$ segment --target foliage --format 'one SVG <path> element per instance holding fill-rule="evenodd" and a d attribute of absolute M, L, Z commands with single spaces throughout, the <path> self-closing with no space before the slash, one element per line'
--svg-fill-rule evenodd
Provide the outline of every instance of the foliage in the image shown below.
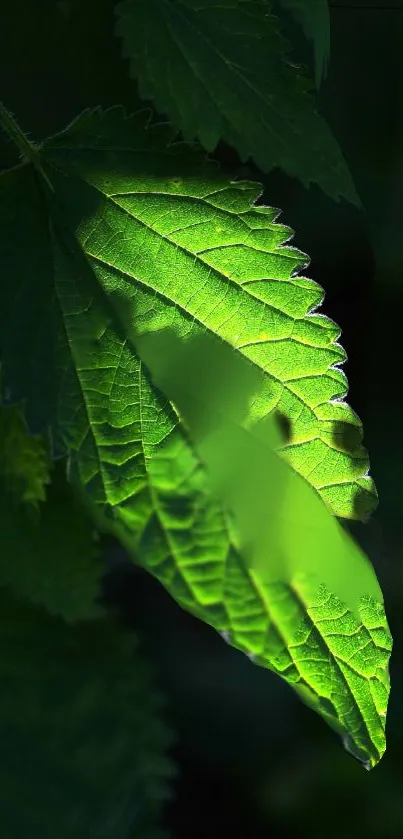
<path fill-rule="evenodd" d="M 259 665 L 277 673 L 342 736 L 345 746 L 370 769 L 384 754 L 391 642 L 381 591 L 371 565 L 335 517 L 365 520 L 378 503 L 359 418 L 345 401 L 348 381 L 339 366 L 346 358 L 335 323 L 317 311 L 324 298 L 320 285 L 302 274 L 310 258 L 289 244 L 294 231 L 278 222 L 279 210 L 261 203 L 261 184 L 225 176 L 210 155 L 221 139 L 234 146 L 242 162 L 251 156 L 264 172 L 278 165 L 306 185 L 315 183 L 333 197 L 360 203 L 341 151 L 317 108 L 311 84 L 289 61 L 289 45 L 267 0 L 178 0 L 127 0 L 116 7 L 118 33 L 142 98 L 151 98 L 173 126 L 140 109 L 128 117 L 121 107 L 88 109 L 59 133 L 38 144 L 28 141 L 10 112 L 0 104 L 0 122 L 21 153 L 21 163 L 0 175 L 0 351 L 1 637 L 15 639 L 2 656 L 6 689 L 1 716 L 5 759 L 0 765 L 10 838 L 36 828 L 40 833 L 98 835 L 147 837 L 163 795 L 155 778 L 170 778 L 170 765 L 161 755 L 170 743 L 144 701 L 148 683 L 127 653 L 124 637 L 108 620 L 98 598 L 103 568 L 98 543 L 100 530 L 116 535 L 134 561 L 156 577 L 182 607 L 206 622 Z M 295 0 L 283 0 L 315 42 L 317 84 L 323 75 L 328 53 L 328 17 L 310 19 Z M 39 752 L 42 768 L 27 813 L 15 812 L 22 778 L 14 744 L 24 756 L 27 790 Z M 108 746 L 90 732 L 103 722 Z M 125 650 L 121 672 L 115 662 L 121 643 Z M 22 677 L 29 693 L 14 700 Z M 16 770 L 8 776 L 7 758 Z"/>
<path fill-rule="evenodd" d="M 329 10 L 327 0 L 317 0 L 307 3 L 306 0 L 277 0 L 284 9 L 290 11 L 302 28 L 308 40 L 312 41 L 314 50 L 315 64 L 315 84 L 318 89 L 325 78 L 327 72 L 330 55 L 330 21 Z"/>
<path fill-rule="evenodd" d="M 209 340 L 182 342 L 154 332 L 136 343 L 156 385 L 173 401 L 190 434 L 198 461 L 207 467 L 213 490 L 223 497 L 227 515 L 221 525 L 222 555 L 193 550 L 201 538 L 194 537 L 186 559 L 184 538 L 173 553 L 174 569 L 168 565 L 169 551 L 161 552 L 161 564 L 153 569 L 175 597 L 189 609 L 221 629 L 228 641 L 246 652 L 253 661 L 270 668 L 290 682 L 304 700 L 321 713 L 336 730 L 341 731 L 346 747 L 370 768 L 378 760 L 384 748 L 383 729 L 389 685 L 388 663 L 390 640 L 381 605 L 382 595 L 370 564 L 327 511 L 312 488 L 280 458 L 273 455 L 273 447 L 279 451 L 271 416 L 245 433 L 240 420 L 254 381 L 248 368 L 243 369 L 217 344 L 210 344 Z M 208 538 L 197 510 L 204 509 L 198 495 L 196 503 L 190 499 L 186 509 L 193 508 L 194 519 L 206 545 Z M 172 516 L 171 544 L 175 545 L 175 530 L 181 523 L 181 515 Z M 177 458 L 171 468 L 171 478 L 180 473 Z"/>
<path fill-rule="evenodd" d="M 303 184 L 318 183 L 327 194 L 336 199 L 340 196 L 360 206 L 360 202 L 342 153 L 326 122 L 318 112 L 309 79 L 296 70 L 289 58 L 290 45 L 281 32 L 268 0 L 209 0 L 203 3 L 187 0 L 176 3 L 159 0 L 124 0 L 115 7 L 119 18 L 115 31 L 123 38 L 124 54 L 129 60 L 131 75 L 137 80 L 141 98 L 154 100 L 158 111 L 167 115 L 172 125 L 181 131 L 187 141 L 197 137 L 208 152 L 213 151 L 221 137 L 235 147 L 242 161 L 251 156 L 264 173 L 279 165 L 287 174 L 299 178 Z M 302 13 L 303 21 L 308 25 L 309 16 Z M 326 32 L 326 17 L 320 29 Z M 322 0 L 315 0 L 315 5 L 323 6 Z M 326 45 L 319 50 L 326 54 Z"/>
<path fill-rule="evenodd" d="M 172 734 L 160 718 L 162 701 L 152 686 L 149 673 L 136 648 L 138 644 L 111 619 L 78 623 L 73 627 L 42 609 L 30 605 L 1 588 L 0 667 L 2 689 L 0 703 L 0 729 L 2 756 L 0 760 L 2 831 L 6 837 L 40 836 L 51 839 L 56 835 L 64 839 L 86 839 L 89 835 L 112 839 L 143 839 L 158 839 L 153 824 L 160 804 L 168 795 L 168 783 L 174 772 L 173 764 L 162 754 L 172 742 Z"/>

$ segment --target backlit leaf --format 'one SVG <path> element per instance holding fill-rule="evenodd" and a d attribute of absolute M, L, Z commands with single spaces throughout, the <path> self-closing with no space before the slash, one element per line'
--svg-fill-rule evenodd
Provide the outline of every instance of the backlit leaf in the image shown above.
<path fill-rule="evenodd" d="M 384 716 L 389 688 L 387 666 L 391 643 L 379 588 L 373 576 L 360 577 L 364 564 L 355 552 L 363 596 L 354 615 L 333 590 L 339 570 L 336 551 L 353 550 L 329 513 L 352 518 L 366 516 L 377 502 L 359 420 L 344 400 L 348 383 L 339 366 L 346 356 L 337 339 L 341 330 L 317 310 L 324 296 L 319 284 L 300 274 L 310 259 L 288 244 L 293 231 L 277 222 L 278 210 L 254 205 L 262 190 L 253 182 L 231 182 L 195 148 L 174 141 L 166 125 L 151 125 L 142 111 L 126 121 L 120 108 L 105 112 L 86 112 L 64 132 L 46 142 L 34 157 L 35 172 L 26 164 L 3 175 L 0 181 L 0 258 L 8 281 L 1 284 L 0 329 L 4 397 L 12 403 L 23 398 L 30 433 L 49 431 L 54 456 L 68 452 L 69 476 L 98 526 L 115 533 L 137 561 L 158 578 L 182 606 L 228 636 L 231 642 L 286 679 L 344 736 L 356 754 L 373 766 L 384 751 Z M 291 528 L 275 526 L 279 563 L 273 562 L 273 534 L 262 533 L 261 542 L 254 544 L 255 571 L 245 555 L 242 503 L 233 528 L 212 482 L 211 471 L 217 456 L 204 463 L 175 401 L 152 382 L 152 369 L 142 359 L 138 341 L 170 328 L 181 341 L 209 336 L 252 371 L 255 390 L 243 422 L 245 432 L 280 414 L 284 419 L 279 446 L 282 474 L 292 475 L 290 502 L 297 483 L 317 501 L 315 517 L 324 519 L 332 540 L 323 559 L 322 587 L 314 591 L 297 578 L 294 560 L 309 566 L 309 551 L 298 557 L 299 530 L 308 527 L 293 503 L 285 512 L 295 518 Z M 257 480 L 255 498 L 262 501 L 258 524 L 270 498 Z M 282 553 L 293 559 L 284 575 Z M 234 379 L 235 395 L 243 393 L 241 380 Z M 253 520 L 250 503 L 244 527 Z M 308 518 L 313 503 L 306 501 Z"/>

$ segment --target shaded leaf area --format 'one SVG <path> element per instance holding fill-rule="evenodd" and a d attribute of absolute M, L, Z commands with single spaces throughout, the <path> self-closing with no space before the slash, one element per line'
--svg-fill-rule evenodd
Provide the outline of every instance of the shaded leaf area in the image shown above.
<path fill-rule="evenodd" d="M 330 55 L 330 17 L 329 13 L 328 0 L 294 0 L 276 0 L 277 5 L 281 10 L 281 7 L 290 12 L 302 28 L 307 39 L 312 42 L 314 52 L 315 66 L 315 84 L 318 89 L 326 76 Z"/>
<path fill-rule="evenodd" d="M 293 67 L 289 55 L 291 47 L 281 32 L 278 19 L 273 15 L 268 0 L 205 0 L 201 3 L 194 0 L 125 0 L 116 6 L 117 17 L 116 32 L 123 40 L 123 56 L 129 59 L 131 74 L 137 81 L 141 98 L 155 101 L 158 112 L 168 115 L 172 125 L 181 131 L 186 141 L 198 138 L 206 150 L 213 151 L 221 138 L 236 149 L 243 163 L 251 156 L 263 172 L 269 172 L 277 165 L 308 188 L 311 182 L 317 184 L 333 198 L 343 197 L 360 207 L 360 202 L 343 155 L 325 120 L 318 112 L 309 81 Z M 321 41 L 318 32 L 326 31 L 326 19 L 322 0 L 315 0 L 307 6 L 320 6 L 322 14 L 302 10 L 303 4 L 293 1 L 306 30 L 315 35 L 318 66 L 323 67 L 326 51 L 326 34 Z"/>
<path fill-rule="evenodd" d="M 79 503 L 72 488 L 66 480 L 66 463 L 60 460 L 55 467 L 45 503 L 41 505 L 40 516 L 32 516 L 29 510 L 16 506 L 10 498 L 6 488 L 0 481 L 0 584 L 6 585 L 16 593 L 38 605 L 43 605 L 52 615 L 59 615 L 69 622 L 100 617 L 104 612 L 97 603 L 104 566 L 98 547 L 97 534 L 90 519 Z"/>
<path fill-rule="evenodd" d="M 39 503 L 46 499 L 46 486 L 50 481 L 51 462 L 46 441 L 41 435 L 32 435 L 28 433 L 22 404 L 8 407 L 0 406 L 0 485 L 7 490 L 9 496 L 16 506 L 30 508 L 31 515 L 39 509 Z"/>
<path fill-rule="evenodd" d="M 169 783 L 175 768 L 166 753 L 173 736 L 161 717 L 163 702 L 152 686 L 148 669 L 137 650 L 137 644 L 111 620 L 68 626 L 64 621 L 14 598 L 1 587 L 0 652 L 0 676 L 2 687 L 0 702 L 0 733 L 2 745 L 0 760 L 0 801 L 3 834 L 8 837 L 40 836 L 44 839 L 86 839 L 90 836 L 121 839 L 164 839 L 155 826 L 162 803 L 169 795 Z"/>
<path fill-rule="evenodd" d="M 95 532 L 91 521 L 79 504 L 71 487 L 67 482 L 65 461 L 58 461 L 51 472 L 46 440 L 39 435 L 29 436 L 20 406 L 2 407 L 0 409 L 0 584 L 5 585 L 34 603 L 45 606 L 51 614 L 61 615 L 68 621 L 100 617 L 104 612 L 96 602 L 99 595 L 100 581 L 104 568 L 97 545 Z"/>

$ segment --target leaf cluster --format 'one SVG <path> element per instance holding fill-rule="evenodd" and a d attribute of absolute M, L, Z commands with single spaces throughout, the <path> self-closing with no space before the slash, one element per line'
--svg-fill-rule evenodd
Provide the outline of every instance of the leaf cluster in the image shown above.
<path fill-rule="evenodd" d="M 221 139 L 235 148 L 242 163 L 251 157 L 264 173 L 277 166 L 307 186 L 315 183 L 332 197 L 361 205 L 341 150 L 321 114 L 306 70 L 293 66 L 290 45 L 268 0 L 125 0 L 116 6 L 116 32 L 142 99 L 151 99 L 162 116 L 159 122 L 142 108 L 128 117 L 120 107 L 86 110 L 62 131 L 38 144 L 29 141 L 10 112 L 0 104 L 0 122 L 21 153 L 21 163 L 0 175 L 0 497 L 1 657 L 5 690 L 0 720 L 5 758 L 0 764 L 5 815 L 10 837 L 33 832 L 71 836 L 119 836 L 150 837 L 172 768 L 164 753 L 171 742 L 139 659 L 130 656 L 124 631 L 111 624 L 99 599 L 103 569 L 99 532 L 116 535 L 132 559 L 160 581 L 181 606 L 210 625 L 257 664 L 277 673 L 342 736 L 345 746 L 370 769 L 384 753 L 391 642 L 380 589 L 370 563 L 336 518 L 365 519 L 378 503 L 359 419 L 345 400 L 347 389 L 338 325 L 317 311 L 325 296 L 319 284 L 303 274 L 310 258 L 289 244 L 294 231 L 278 221 L 279 210 L 261 203 L 261 185 L 225 175 L 211 155 Z M 314 46 L 316 85 L 322 83 L 329 57 L 328 4 L 278 0 L 278 10 L 292 12 Z M 26 811 L 16 805 L 23 784 L 28 789 L 35 774 Z M 28 692 L 18 694 L 22 673 Z M 41 754 L 41 773 L 33 770 Z"/>

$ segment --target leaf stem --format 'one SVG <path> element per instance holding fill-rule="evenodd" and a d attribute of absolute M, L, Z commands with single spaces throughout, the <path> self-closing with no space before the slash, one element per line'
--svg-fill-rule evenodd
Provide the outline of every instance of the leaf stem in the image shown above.
<path fill-rule="evenodd" d="M 19 127 L 15 119 L 0 101 L 0 123 L 5 131 L 18 148 L 21 154 L 31 162 L 34 163 L 34 159 L 36 156 L 36 150 L 35 145 L 31 144 L 23 132 Z"/>
<path fill-rule="evenodd" d="M 25 161 L 32 164 L 46 182 L 53 193 L 54 189 L 40 162 L 40 157 L 38 153 L 39 146 L 30 142 L 18 125 L 15 119 L 0 100 L 0 124 L 17 147 Z"/>

